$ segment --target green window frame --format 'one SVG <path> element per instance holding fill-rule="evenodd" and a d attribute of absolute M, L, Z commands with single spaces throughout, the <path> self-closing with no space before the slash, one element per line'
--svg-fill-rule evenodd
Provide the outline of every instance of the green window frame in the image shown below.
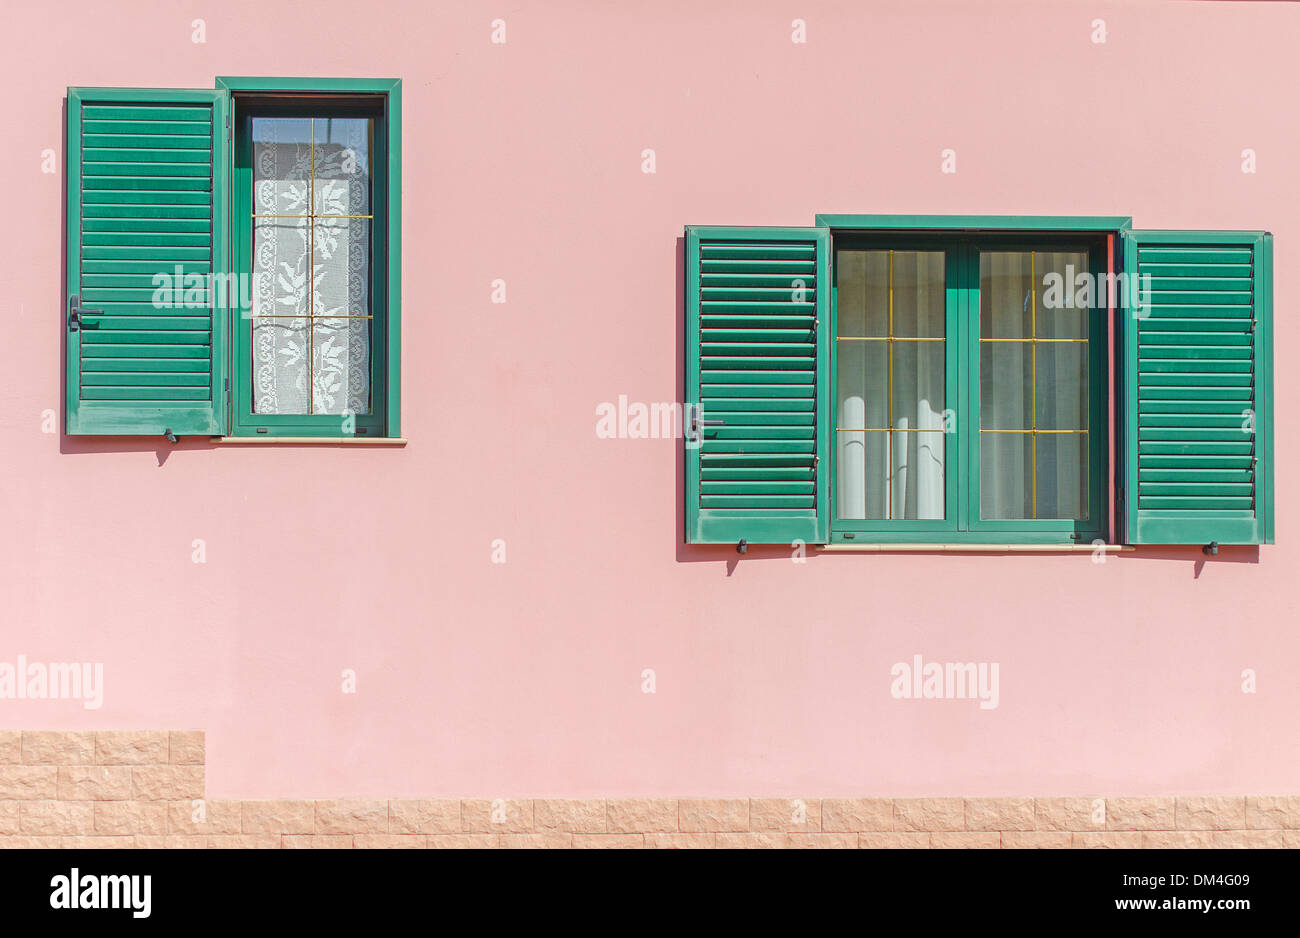
<path fill-rule="evenodd" d="M 945 256 L 945 405 L 957 416 L 944 435 L 947 446 L 943 519 L 841 519 L 839 507 L 839 445 L 832 445 L 832 484 L 831 543 L 981 542 L 1007 544 L 1087 544 L 1107 538 L 1108 393 L 1106 309 L 1095 304 L 1088 310 L 1088 499 L 1089 511 L 1087 519 L 1024 519 L 994 520 L 981 518 L 981 448 L 988 432 L 981 425 L 980 264 L 981 251 L 1087 251 L 1092 277 L 1105 270 L 1105 238 L 1085 237 L 1072 233 L 1038 232 L 1022 234 L 852 232 L 832 232 L 833 248 L 943 252 Z M 838 268 L 832 260 L 832 337 L 839 337 Z M 830 386 L 838 387 L 840 339 L 832 338 Z"/>
<path fill-rule="evenodd" d="M 685 540 L 693 544 L 817 544 L 843 549 L 898 546 L 1093 550 L 1099 544 L 1187 544 L 1215 552 L 1219 544 L 1273 544 L 1272 236 L 1266 232 L 1137 232 L 1125 216 L 933 216 L 820 214 L 812 228 L 686 226 Z M 1088 514 L 1086 520 L 981 518 L 980 251 L 1087 250 L 1093 291 L 1088 318 Z M 839 520 L 838 470 L 839 273 L 834 252 L 842 248 L 945 251 L 945 408 L 956 412 L 955 426 L 945 429 L 944 520 Z"/>
<path fill-rule="evenodd" d="M 244 439 L 401 442 L 401 79 L 217 77 L 214 90 L 182 89 L 69 88 L 68 105 L 65 430 L 71 435 L 203 436 L 235 442 Z M 251 320 L 229 297 L 240 293 L 218 287 L 216 278 L 251 272 L 251 172 L 247 126 L 257 108 L 293 107 L 296 114 L 335 114 L 363 110 L 373 119 L 372 162 L 370 413 L 342 418 L 338 415 L 256 415 L 252 413 Z M 152 283 L 175 270 L 214 276 L 179 309 L 160 307 Z"/>

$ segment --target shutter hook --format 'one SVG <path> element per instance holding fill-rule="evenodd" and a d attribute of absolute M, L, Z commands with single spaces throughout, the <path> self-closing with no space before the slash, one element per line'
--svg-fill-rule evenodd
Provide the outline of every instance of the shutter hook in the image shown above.
<path fill-rule="evenodd" d="M 1202 547 L 1203 553 L 1210 556 L 1215 556 L 1219 554 L 1219 544 L 1217 541 L 1213 541 Z"/>
<path fill-rule="evenodd" d="M 164 437 L 171 443 L 178 443 L 178 438 L 169 427 L 163 431 Z"/>
<path fill-rule="evenodd" d="M 748 544 L 747 540 L 742 538 L 739 541 L 736 547 L 737 554 L 745 554 L 747 551 Z"/>

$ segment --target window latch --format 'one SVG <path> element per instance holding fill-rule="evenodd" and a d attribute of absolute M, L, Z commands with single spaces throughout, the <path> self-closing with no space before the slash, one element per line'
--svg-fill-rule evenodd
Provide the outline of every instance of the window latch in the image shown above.
<path fill-rule="evenodd" d="M 698 405 L 688 405 L 689 417 L 689 425 L 686 438 L 693 442 L 699 442 L 702 428 L 710 426 L 720 426 L 726 422 L 720 419 L 713 420 L 701 418 L 702 408 Z"/>
<path fill-rule="evenodd" d="M 87 327 L 91 324 L 82 318 L 88 315 L 100 316 L 102 311 L 83 308 L 79 305 L 79 297 L 74 295 L 70 297 L 71 308 L 68 323 L 69 331 L 74 332 L 81 331 L 83 327 Z"/>

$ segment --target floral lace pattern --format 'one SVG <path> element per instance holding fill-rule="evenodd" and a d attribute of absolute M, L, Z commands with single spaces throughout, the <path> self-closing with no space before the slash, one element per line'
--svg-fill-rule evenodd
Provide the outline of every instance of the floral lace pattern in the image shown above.
<path fill-rule="evenodd" d="M 370 412 L 371 324 L 369 306 L 371 219 L 347 217 L 370 214 L 370 178 L 368 160 L 368 120 L 352 119 L 258 119 L 254 121 L 253 163 L 255 216 L 253 231 L 253 412 L 261 414 L 364 414 Z"/>

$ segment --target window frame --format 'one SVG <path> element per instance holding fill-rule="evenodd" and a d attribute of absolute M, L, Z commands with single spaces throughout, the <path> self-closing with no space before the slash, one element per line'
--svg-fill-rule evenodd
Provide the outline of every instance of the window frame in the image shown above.
<path fill-rule="evenodd" d="M 230 184 L 223 198 L 231 209 L 228 236 L 235 273 L 243 271 L 244 261 L 251 261 L 251 232 L 244 231 L 251 202 L 251 170 L 235 166 L 243 127 L 259 109 L 264 109 L 276 98 L 301 96 L 305 111 L 327 106 L 331 97 L 345 107 L 370 98 L 376 101 L 376 109 L 369 114 L 375 121 L 372 167 L 372 210 L 377 216 L 382 203 L 383 223 L 372 225 L 372 308 L 381 312 L 372 323 L 371 376 L 371 414 L 354 417 L 349 428 L 339 415 L 260 415 L 251 413 L 252 371 L 243 354 L 249 351 L 251 319 L 242 314 L 229 317 L 233 334 L 227 338 L 230 352 L 225 360 L 228 438 L 237 439 L 305 438 L 379 440 L 400 438 L 401 368 L 401 79 L 293 78 L 221 77 L 216 78 L 216 87 L 230 93 L 232 115 L 227 131 Z"/>
<path fill-rule="evenodd" d="M 1118 402 L 1115 393 L 1113 318 L 1116 314 L 1099 296 L 1089 318 L 1089 519 L 1082 521 L 1062 519 L 985 520 L 980 517 L 979 258 L 980 249 L 1034 249 L 1045 243 L 1056 249 L 1087 245 L 1091 275 L 1116 269 L 1118 236 L 1131 227 L 1131 217 L 891 216 L 817 214 L 816 226 L 830 229 L 832 277 L 829 387 L 831 450 L 829 544 L 935 544 L 1084 545 L 1112 542 L 1115 490 L 1112 413 Z M 838 271 L 835 252 L 845 245 L 909 250 L 944 249 L 947 292 L 945 348 L 945 408 L 957 412 L 955 439 L 946 444 L 945 520 L 839 520 L 838 515 Z"/>
<path fill-rule="evenodd" d="M 945 409 L 960 411 L 952 399 L 960 390 L 959 376 L 960 342 L 958 337 L 963 309 L 961 274 L 961 245 L 940 238 L 864 231 L 832 234 L 830 254 L 831 272 L 831 342 L 829 386 L 831 448 L 830 525 L 832 542 L 928 542 L 933 535 L 949 539 L 960 537 L 960 491 L 952 479 L 961 477 L 959 465 L 962 454 L 956 440 L 945 440 L 945 519 L 839 519 L 839 508 L 839 367 L 838 250 L 842 248 L 871 250 L 942 251 L 945 256 Z"/>

